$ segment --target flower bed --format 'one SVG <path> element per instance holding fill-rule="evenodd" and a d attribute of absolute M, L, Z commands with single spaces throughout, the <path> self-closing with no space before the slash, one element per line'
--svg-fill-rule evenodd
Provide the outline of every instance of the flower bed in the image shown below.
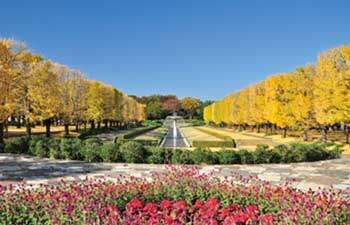
<path fill-rule="evenodd" d="M 93 180 L 87 179 L 80 183 L 67 183 L 63 181 L 56 185 L 42 185 L 38 188 L 29 188 L 24 185 L 18 186 L 0 186 L 0 224 L 127 224 L 131 225 L 146 224 L 150 225 L 163 224 L 175 225 L 186 224 L 305 224 L 350 224 L 350 205 L 349 192 L 330 190 L 309 191 L 305 192 L 293 189 L 287 184 L 276 186 L 272 186 L 268 183 L 252 177 L 231 176 L 224 179 L 215 178 L 212 172 L 207 174 L 200 174 L 198 167 L 178 166 L 169 166 L 165 172 L 153 174 L 151 182 L 143 179 L 129 179 L 121 178 L 115 181 Z"/>

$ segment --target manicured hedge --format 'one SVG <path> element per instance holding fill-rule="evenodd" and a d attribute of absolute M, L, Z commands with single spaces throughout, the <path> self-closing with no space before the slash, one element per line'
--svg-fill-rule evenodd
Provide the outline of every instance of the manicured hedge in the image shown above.
<path fill-rule="evenodd" d="M 91 138 L 84 141 L 77 138 L 66 138 L 60 139 L 39 137 L 28 142 L 25 138 L 13 138 L 6 144 L 3 151 L 7 153 L 20 153 L 56 159 L 65 159 L 82 160 L 90 162 L 116 162 L 139 163 L 164 163 L 187 164 L 250 164 L 273 163 L 285 163 L 314 161 L 338 158 L 342 155 L 340 147 L 336 145 L 330 146 L 324 143 L 304 144 L 279 145 L 271 149 L 265 145 L 258 145 L 255 151 L 249 151 L 242 149 L 238 151 L 230 150 L 213 151 L 203 148 L 196 148 L 195 150 L 179 149 L 168 149 L 152 146 L 147 146 L 135 141 L 130 141 L 123 143 L 102 143 L 97 139 Z"/>

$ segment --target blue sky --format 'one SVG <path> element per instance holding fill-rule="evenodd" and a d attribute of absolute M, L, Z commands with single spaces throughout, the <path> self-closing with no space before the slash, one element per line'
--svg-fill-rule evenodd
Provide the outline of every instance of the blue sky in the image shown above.
<path fill-rule="evenodd" d="M 203 99 L 217 99 L 275 73 L 292 71 L 295 67 L 316 61 L 317 54 L 324 50 L 344 44 L 350 44 L 350 0 L 312 1 L 228 0 L 217 1 L 209 0 L 171 0 L 79 1 L 75 0 L 45 1 L 14 1 L 5 0 L 1 2 L 0 27 L 0 37 L 8 37 L 25 41 L 32 50 L 53 60 L 84 72 L 91 79 L 95 79 L 113 85 L 128 94 L 147 95 L 156 93 L 167 94 L 175 94 L 180 97 L 193 96 Z"/>

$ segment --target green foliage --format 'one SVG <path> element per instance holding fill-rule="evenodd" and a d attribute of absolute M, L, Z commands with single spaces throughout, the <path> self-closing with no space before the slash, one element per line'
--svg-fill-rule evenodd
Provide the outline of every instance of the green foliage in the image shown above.
<path fill-rule="evenodd" d="M 240 160 L 241 164 L 250 164 L 254 163 L 254 157 L 252 153 L 245 149 L 240 149 L 238 152 L 238 153 Z"/>
<path fill-rule="evenodd" d="M 146 151 L 143 145 L 139 143 L 132 141 L 124 143 L 120 147 L 120 151 L 125 162 L 130 163 L 143 163 L 146 157 Z"/>
<path fill-rule="evenodd" d="M 217 164 L 219 160 L 218 157 L 218 155 L 214 152 L 201 148 L 197 148 L 191 152 L 191 156 L 192 160 L 195 164 Z"/>
<path fill-rule="evenodd" d="M 193 161 L 191 152 L 187 150 L 176 149 L 172 151 L 171 162 L 175 164 L 191 164 L 195 163 Z"/>
<path fill-rule="evenodd" d="M 13 153 L 17 154 L 26 153 L 28 150 L 28 142 L 26 138 L 20 137 L 17 137 L 9 139 L 4 148 L 4 152 L 7 153 Z"/>
<path fill-rule="evenodd" d="M 65 152 L 66 158 L 67 159 L 79 160 L 83 160 L 84 158 L 84 156 L 80 153 L 82 153 L 81 150 L 83 143 L 80 139 L 74 138 L 62 138 L 60 144 L 60 150 L 64 152 Z M 87 140 L 85 143 L 89 143 Z"/>
<path fill-rule="evenodd" d="M 94 143 L 96 144 L 87 144 L 83 145 L 82 149 L 82 153 L 84 156 L 84 160 L 88 162 L 103 162 L 103 159 L 101 155 L 101 145 Z"/>
<path fill-rule="evenodd" d="M 68 138 L 59 139 L 42 137 L 37 137 L 29 142 L 24 138 L 14 138 L 9 140 L 4 148 L 7 153 L 25 153 L 36 156 L 43 157 L 49 157 L 53 159 L 65 159 L 84 160 L 90 162 L 109 162 L 148 163 L 161 164 L 165 163 L 186 164 L 250 164 L 273 163 L 284 163 L 313 161 L 340 158 L 342 150 L 339 145 L 330 144 L 318 142 L 309 145 L 305 144 L 296 143 L 289 145 L 279 145 L 271 149 L 266 145 L 258 145 L 255 151 L 251 152 L 242 148 L 238 151 L 224 149 L 216 152 L 203 148 L 197 148 L 193 151 L 185 149 L 167 149 L 154 146 L 146 146 L 141 143 L 132 141 L 126 142 L 121 145 L 117 143 L 102 143 L 97 139 L 88 139 L 82 142 L 80 139 Z"/>
<path fill-rule="evenodd" d="M 168 152 L 172 150 L 165 149 L 167 148 L 153 147 L 153 146 L 147 148 L 148 154 L 147 162 L 149 163 L 156 164 L 161 164 L 166 163 L 169 158 L 170 152 Z"/>
<path fill-rule="evenodd" d="M 104 143 L 101 147 L 101 151 L 100 155 L 104 163 L 105 162 L 120 162 L 122 161 L 122 157 L 121 153 L 119 149 L 120 146 L 118 144 L 112 143 Z"/>
<path fill-rule="evenodd" d="M 219 163 L 222 164 L 239 164 L 240 162 L 240 157 L 238 153 L 236 151 L 232 150 L 226 150 L 224 149 L 217 154 L 218 155 Z"/>

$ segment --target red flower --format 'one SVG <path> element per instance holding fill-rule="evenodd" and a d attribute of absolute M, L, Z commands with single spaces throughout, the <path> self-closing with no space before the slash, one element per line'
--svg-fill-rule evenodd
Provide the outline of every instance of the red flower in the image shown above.
<path fill-rule="evenodd" d="M 272 214 L 266 214 L 262 216 L 260 216 L 260 220 L 263 224 L 268 225 L 272 225 L 274 224 L 274 220 L 273 220 L 274 218 Z"/>
<path fill-rule="evenodd" d="M 147 203 L 144 208 L 143 210 L 147 213 L 151 215 L 153 215 L 157 214 L 158 208 L 156 204 L 152 203 Z"/>
<path fill-rule="evenodd" d="M 161 209 L 163 210 L 168 209 L 172 206 L 172 202 L 168 200 L 163 200 L 160 205 Z"/>
<path fill-rule="evenodd" d="M 143 208 L 141 207 L 143 206 L 141 201 L 137 199 L 133 199 L 133 200 L 126 204 L 126 210 L 131 213 L 133 213 Z"/>

